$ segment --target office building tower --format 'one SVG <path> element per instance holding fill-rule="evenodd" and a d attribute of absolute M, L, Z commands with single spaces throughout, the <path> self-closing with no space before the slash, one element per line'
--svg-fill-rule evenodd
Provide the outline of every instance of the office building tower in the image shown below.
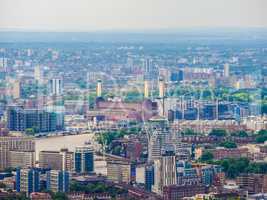
<path fill-rule="evenodd" d="M 162 185 L 165 186 L 172 185 L 177 183 L 176 168 L 176 159 L 174 150 L 171 150 L 167 149 L 169 150 L 164 150 L 162 154 L 162 180 L 163 178 Z"/>
<path fill-rule="evenodd" d="M 148 58 L 147 58 L 143 60 L 143 64 L 144 70 L 143 69 L 144 73 L 144 76 L 145 80 L 150 80 L 148 81 L 154 80 L 157 76 L 157 72 L 154 65 L 152 60 Z"/>
<path fill-rule="evenodd" d="M 42 84 L 43 82 L 43 72 L 40 66 L 38 64 L 34 69 L 34 79 L 39 83 L 37 84 Z"/>
<path fill-rule="evenodd" d="M 24 131 L 27 129 L 34 129 L 35 134 L 36 133 L 43 132 L 49 132 L 59 130 L 61 129 L 57 129 L 57 117 L 55 112 L 47 112 L 46 110 L 42 109 L 24 109 L 21 107 L 16 106 L 12 106 L 8 108 L 7 115 L 7 119 L 8 123 L 7 123 L 9 130 L 14 131 Z"/>
<path fill-rule="evenodd" d="M 21 95 L 21 82 L 18 80 L 16 80 L 13 84 L 12 91 L 12 95 L 14 99 L 19 99 Z"/>
<path fill-rule="evenodd" d="M 152 188 L 153 192 L 155 192 L 159 194 L 162 194 L 163 189 L 165 186 L 174 185 L 177 183 L 177 179 L 176 162 L 176 158 L 173 147 L 171 146 L 173 148 L 167 148 L 170 146 L 164 146 L 165 150 L 162 151 L 162 156 L 154 161 L 154 184 Z"/>
<path fill-rule="evenodd" d="M 56 130 L 64 130 L 64 125 L 65 111 L 65 107 L 63 106 L 57 106 L 53 105 L 55 106 L 48 106 L 44 109 L 49 113 L 53 113 L 56 117 Z"/>
<path fill-rule="evenodd" d="M 46 186 L 47 190 L 49 190 L 56 193 L 57 192 L 69 192 L 70 180 L 70 173 L 67 171 L 53 170 L 49 170 L 51 171 L 47 171 L 46 175 L 47 177 L 46 182 Z"/>
<path fill-rule="evenodd" d="M 97 92 L 97 97 L 101 97 L 102 95 L 102 82 L 103 81 L 99 80 L 97 82 L 96 94 Z"/>
<path fill-rule="evenodd" d="M 25 192 L 28 197 L 32 192 L 39 192 L 40 190 L 40 173 L 37 169 L 33 168 L 29 169 L 22 169 L 18 168 L 16 172 L 16 191 L 19 192 Z"/>
<path fill-rule="evenodd" d="M 168 142 L 170 135 L 169 127 L 167 119 L 166 119 L 162 117 L 155 117 L 150 119 L 146 126 L 148 137 L 149 138 L 148 143 L 148 157 L 149 161 L 152 161 L 161 157 L 161 153 L 162 149 Z"/>
<path fill-rule="evenodd" d="M 161 77 L 159 80 L 159 98 L 164 98 L 165 94 L 165 84 L 163 79 Z"/>
<path fill-rule="evenodd" d="M 0 69 L 3 69 L 5 71 L 6 71 L 8 60 L 7 58 L 3 57 L 1 57 L 0 60 Z M 1 71 L 2 71 L 3 70 L 1 70 Z"/>
<path fill-rule="evenodd" d="M 152 187 L 154 184 L 154 168 L 153 164 L 149 164 L 145 166 L 145 189 L 148 191 L 152 191 Z"/>
<path fill-rule="evenodd" d="M 152 187 L 152 191 L 158 194 L 162 194 L 163 185 L 162 172 L 162 162 L 160 158 L 155 160 L 154 161 L 154 185 Z"/>
<path fill-rule="evenodd" d="M 8 161 L 8 167 L 13 168 L 31 168 L 35 166 L 35 151 L 21 151 L 11 150 L 10 152 L 9 150 Z"/>
<path fill-rule="evenodd" d="M 230 76 L 230 67 L 228 63 L 224 64 L 224 77 L 226 77 L 226 78 Z"/>
<path fill-rule="evenodd" d="M 0 170 L 3 170 L 9 167 L 10 161 L 10 153 L 11 151 L 22 152 L 34 152 L 35 150 L 35 140 L 34 142 L 33 138 L 27 137 L 0 137 Z"/>
<path fill-rule="evenodd" d="M 63 80 L 60 78 L 54 78 L 52 79 L 51 79 L 49 83 L 50 85 L 50 94 L 54 96 L 58 96 L 62 95 L 63 91 Z"/>
<path fill-rule="evenodd" d="M 92 148 L 88 146 L 83 146 L 81 147 L 76 147 L 74 155 L 74 164 L 75 172 L 78 173 L 89 173 L 94 171 L 94 152 Z"/>
<path fill-rule="evenodd" d="M 148 58 L 144 59 L 143 62 L 144 70 L 145 74 L 149 74 L 151 71 L 152 64 L 152 60 Z"/>
<path fill-rule="evenodd" d="M 149 84 L 147 80 L 145 80 L 144 83 L 144 98 L 147 99 L 149 98 Z"/>
<path fill-rule="evenodd" d="M 129 68 L 132 72 L 134 68 L 134 62 L 133 58 L 129 57 L 127 59 L 127 64 L 128 70 Z"/>
<path fill-rule="evenodd" d="M 45 168 L 55 170 L 72 171 L 73 169 L 73 152 L 69 152 L 68 149 L 62 149 L 59 151 L 40 151 L 39 156 L 39 167 L 41 168 Z"/>

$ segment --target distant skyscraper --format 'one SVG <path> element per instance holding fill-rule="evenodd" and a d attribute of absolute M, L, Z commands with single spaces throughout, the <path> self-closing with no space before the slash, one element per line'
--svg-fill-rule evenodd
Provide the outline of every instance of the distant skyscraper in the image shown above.
<path fill-rule="evenodd" d="M 92 148 L 87 146 L 82 146 L 84 147 L 76 147 L 74 155 L 74 162 L 75 172 L 80 173 L 89 173 L 94 171 L 94 153 Z"/>
<path fill-rule="evenodd" d="M 62 95 L 63 91 L 63 80 L 60 78 L 54 78 L 50 80 L 50 94 L 56 96 Z"/>
<path fill-rule="evenodd" d="M 148 58 L 147 58 L 143 60 L 144 74 L 146 80 L 151 80 L 153 77 L 152 78 L 153 74 L 153 67 L 152 60 Z"/>
<path fill-rule="evenodd" d="M 163 79 L 161 77 L 159 80 L 159 98 L 164 98 L 165 94 L 165 84 Z"/>
<path fill-rule="evenodd" d="M 97 92 L 97 97 L 101 97 L 102 95 L 102 82 L 103 81 L 99 80 L 97 82 L 96 94 Z"/>
<path fill-rule="evenodd" d="M 127 59 L 127 67 L 132 71 L 134 67 L 134 62 L 133 58 L 129 57 Z"/>
<path fill-rule="evenodd" d="M 149 84 L 147 80 L 145 80 L 144 83 L 144 98 L 147 99 L 149 98 Z"/>
<path fill-rule="evenodd" d="M 34 69 L 34 77 L 36 81 L 38 81 L 39 84 L 42 84 L 43 80 L 43 72 L 40 66 L 38 64 Z"/>
<path fill-rule="evenodd" d="M 13 85 L 12 91 L 12 95 L 14 99 L 19 99 L 21 95 L 21 82 L 18 80 L 16 80 Z"/>
<path fill-rule="evenodd" d="M 227 63 L 225 64 L 224 65 L 224 77 L 229 77 L 230 75 L 230 67 L 228 63 Z"/>

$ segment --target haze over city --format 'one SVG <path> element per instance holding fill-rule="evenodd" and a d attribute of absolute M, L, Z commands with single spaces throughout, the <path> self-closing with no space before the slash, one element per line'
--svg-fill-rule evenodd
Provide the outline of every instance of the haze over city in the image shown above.
<path fill-rule="evenodd" d="M 162 29 L 172 29 L 194 27 L 267 27 L 267 15 L 265 11 L 267 4 L 266 0 L 225 0 L 221 1 L 207 0 L 196 1 L 194 0 L 168 0 L 167 2 L 162 0 L 118 0 L 114 1 L 100 0 L 72 0 L 68 1 L 62 0 L 48 0 L 44 1 L 40 0 L 0 0 L 0 29 L 7 29 L 55 31 L 84 31 L 107 30 L 139 30 Z"/>

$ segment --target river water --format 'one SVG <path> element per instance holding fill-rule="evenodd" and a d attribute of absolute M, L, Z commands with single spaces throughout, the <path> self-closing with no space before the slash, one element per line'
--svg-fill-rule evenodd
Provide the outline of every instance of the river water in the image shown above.
<path fill-rule="evenodd" d="M 44 150 L 49 151 L 58 151 L 62 148 L 68 148 L 69 151 L 75 151 L 75 147 L 85 145 L 85 142 L 91 142 L 93 146 L 95 149 L 99 149 L 99 145 L 94 141 L 94 134 L 83 134 L 79 135 L 61 136 L 50 137 L 44 138 L 37 138 L 35 139 L 36 145 L 36 160 L 40 159 L 39 158 L 39 152 Z M 94 161 L 95 167 L 95 173 L 100 174 L 107 175 L 107 171 L 106 162 L 102 157 L 96 156 L 95 157 L 95 163 Z M 144 169 L 143 167 L 139 168 L 138 166 L 136 173 L 137 171 L 137 182 L 144 182 Z"/>

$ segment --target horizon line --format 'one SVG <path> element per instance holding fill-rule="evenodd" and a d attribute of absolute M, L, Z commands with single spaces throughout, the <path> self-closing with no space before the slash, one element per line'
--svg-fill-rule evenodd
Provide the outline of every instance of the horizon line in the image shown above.
<path fill-rule="evenodd" d="M 235 31 L 247 29 L 254 30 L 266 30 L 267 32 L 267 26 L 242 26 L 238 27 L 226 26 L 200 26 L 198 27 L 189 27 L 167 28 L 151 28 L 145 29 L 147 28 L 126 29 L 121 28 L 123 29 L 118 28 L 112 29 L 111 28 L 107 29 L 96 29 L 92 30 L 80 29 L 51 29 L 47 28 L 43 29 L 39 28 L 0 28 L 0 32 L 22 32 L 51 33 L 67 33 L 65 32 L 72 33 L 92 33 L 96 32 L 111 33 L 143 33 L 160 32 L 164 33 L 164 32 L 168 33 L 168 32 L 172 33 L 179 32 L 187 31 L 200 30 L 215 30 L 216 32 L 221 31 Z"/>

